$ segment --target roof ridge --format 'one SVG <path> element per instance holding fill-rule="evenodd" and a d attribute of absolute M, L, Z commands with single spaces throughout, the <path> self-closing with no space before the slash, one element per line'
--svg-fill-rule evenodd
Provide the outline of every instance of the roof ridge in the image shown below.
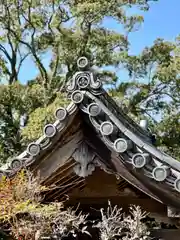
<path fill-rule="evenodd" d="M 30 166 L 38 157 L 40 153 L 51 145 L 52 140 L 57 134 L 61 134 L 66 127 L 73 119 L 78 109 L 80 109 L 88 118 L 90 123 L 98 133 L 100 138 L 110 149 L 123 157 L 125 163 L 130 165 L 134 169 L 138 171 L 142 171 L 146 177 L 153 179 L 157 182 L 162 182 L 171 187 L 171 189 L 180 192 L 180 162 L 157 149 L 151 142 L 151 138 L 147 131 L 143 129 L 124 113 L 108 95 L 106 91 L 102 87 L 102 83 L 93 71 L 89 69 L 89 63 L 87 57 L 82 57 L 78 59 L 77 64 L 79 71 L 75 73 L 67 85 L 67 91 L 71 98 L 71 102 L 67 108 L 58 108 L 55 113 L 56 118 L 57 120 L 52 124 L 47 124 L 44 128 L 44 134 L 36 141 L 29 144 L 26 150 L 12 160 L 8 167 L 0 170 L 0 175 L 14 176 L 21 168 Z"/>

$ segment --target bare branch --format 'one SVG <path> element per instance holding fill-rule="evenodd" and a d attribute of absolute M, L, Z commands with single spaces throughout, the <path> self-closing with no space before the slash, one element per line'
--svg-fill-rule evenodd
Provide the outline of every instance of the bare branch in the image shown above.
<path fill-rule="evenodd" d="M 30 52 L 29 52 L 23 56 L 21 55 L 20 50 L 18 47 L 18 52 L 20 57 L 20 61 L 17 68 L 17 74 L 19 74 L 22 64 L 27 57 L 29 56 Z"/>
<path fill-rule="evenodd" d="M 9 61 L 10 63 L 11 61 L 11 57 L 8 52 L 2 44 L 0 44 L 0 51 L 4 52 L 3 53 Z"/>

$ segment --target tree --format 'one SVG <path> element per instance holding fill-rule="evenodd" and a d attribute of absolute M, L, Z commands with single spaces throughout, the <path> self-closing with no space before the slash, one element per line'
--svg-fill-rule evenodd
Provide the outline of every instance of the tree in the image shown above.
<path fill-rule="evenodd" d="M 25 119 L 23 126 L 29 121 L 30 125 L 34 122 L 33 117 L 38 115 L 40 118 L 37 125 L 33 124 L 34 138 L 39 136 L 43 123 L 48 121 L 47 116 L 47 107 L 55 102 L 62 101 L 62 97 L 56 92 L 63 89 L 64 85 L 76 70 L 76 59 L 83 55 L 89 57 L 91 61 L 98 69 L 105 66 L 114 66 L 123 62 L 127 55 L 128 49 L 128 34 L 136 29 L 143 20 L 142 16 L 128 14 L 128 8 L 136 7 L 144 11 L 149 10 L 149 0 L 114 0 L 110 1 L 94 0 L 61 0 L 3 0 L 0 4 L 1 13 L 0 16 L 0 29 L 1 33 L 0 44 L 0 55 L 1 81 L 0 90 L 2 94 L 0 98 L 0 143 L 1 161 L 7 161 L 7 158 L 13 156 L 18 153 L 32 136 L 25 136 L 28 131 L 24 130 L 25 135 L 22 136 L 21 125 L 22 119 Z M 24 86 L 19 83 L 19 73 L 24 63 L 27 59 L 31 59 L 35 63 L 39 73 L 37 77 Z M 109 30 L 103 25 L 104 18 L 113 18 L 124 27 L 124 33 L 121 34 L 115 31 Z M 118 80 L 116 75 L 101 69 L 100 74 L 105 76 L 113 82 Z M 49 54 L 51 59 L 47 68 L 43 61 L 44 54 Z M 20 91 L 18 94 L 17 89 Z"/>
<path fill-rule="evenodd" d="M 128 110 L 131 117 L 136 119 L 136 121 L 142 118 L 147 118 L 150 122 L 152 130 L 158 135 L 157 144 L 162 147 L 166 151 L 180 160 L 179 150 L 180 138 L 180 130 L 179 126 L 180 114 L 180 99 L 179 95 L 180 87 L 180 50 L 179 37 L 173 42 L 168 42 L 162 39 L 158 39 L 155 41 L 153 46 L 145 48 L 139 56 L 128 56 L 125 65 L 129 72 L 130 79 L 128 83 L 121 83 L 114 89 L 110 92 L 117 97 L 119 93 L 125 100 L 125 105 Z"/>

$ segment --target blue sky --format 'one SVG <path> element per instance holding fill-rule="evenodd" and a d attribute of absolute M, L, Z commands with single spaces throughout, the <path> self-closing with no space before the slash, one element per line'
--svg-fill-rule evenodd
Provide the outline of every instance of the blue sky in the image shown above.
<path fill-rule="evenodd" d="M 149 46 L 153 44 L 154 40 L 159 37 L 168 40 L 173 41 L 175 37 L 179 34 L 180 34 L 180 12 L 179 14 L 180 6 L 180 0 L 160 0 L 157 2 L 151 3 L 151 7 L 149 11 L 144 13 L 143 12 L 139 13 L 144 16 L 144 22 L 138 31 L 134 32 L 130 34 L 131 50 L 132 53 L 135 54 L 139 53 L 145 46 Z M 104 23 L 109 29 L 113 29 L 117 31 L 121 31 L 121 26 L 113 21 L 108 20 Z"/>
<path fill-rule="evenodd" d="M 154 40 L 159 37 L 164 39 L 173 41 L 176 36 L 180 33 L 180 12 L 179 14 L 180 6 L 180 0 L 159 0 L 159 1 L 151 4 L 151 8 L 148 12 L 144 13 L 144 22 L 141 27 L 139 31 L 131 33 L 130 37 L 131 47 L 131 53 L 137 54 L 146 46 L 152 45 Z M 20 73 L 20 79 L 23 83 L 28 80 L 32 79 L 36 76 L 37 72 L 33 63 L 29 60 L 25 62 L 21 72 Z M 107 19 L 104 24 L 107 28 L 116 30 L 117 31 L 121 31 L 121 26 L 116 23 Z M 44 59 L 45 63 L 49 60 L 47 55 L 47 59 Z"/>
<path fill-rule="evenodd" d="M 173 41 L 176 36 L 180 34 L 180 0 L 159 0 L 159 1 L 152 4 L 151 3 L 151 7 L 150 11 L 145 13 L 144 16 L 144 22 L 140 30 L 137 32 L 131 34 L 131 39 L 130 39 L 132 46 L 132 51 L 133 53 L 137 53 L 141 51 L 143 47 L 147 46 L 152 45 L 154 40 L 159 37 L 168 40 Z"/>

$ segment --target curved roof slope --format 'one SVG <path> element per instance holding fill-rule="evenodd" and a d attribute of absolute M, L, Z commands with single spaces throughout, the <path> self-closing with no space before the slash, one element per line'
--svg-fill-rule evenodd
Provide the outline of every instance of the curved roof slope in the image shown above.
<path fill-rule="evenodd" d="M 75 119 L 79 118 L 81 123 L 85 126 L 83 131 L 88 133 L 83 135 L 90 140 L 88 144 L 92 147 L 94 151 L 100 160 L 95 160 L 91 155 L 91 160 L 85 157 L 87 145 L 81 143 L 76 151 L 71 149 L 71 155 L 76 160 L 77 164 L 74 170 L 78 176 L 84 177 L 91 173 L 94 169 L 93 162 L 105 166 L 106 170 L 120 175 L 132 184 L 157 200 L 180 209 L 180 201 L 177 200 L 180 198 L 180 162 L 157 149 L 152 143 L 151 135 L 147 130 L 142 128 L 126 115 L 121 108 L 117 106 L 113 100 L 102 87 L 101 83 L 94 73 L 94 72 L 88 69 L 88 60 L 82 56 L 78 61 L 79 72 L 75 73 L 67 87 L 67 91 L 71 98 L 71 104 L 66 108 L 61 108 L 57 109 L 55 114 L 57 121 L 53 124 L 49 124 L 44 127 L 44 135 L 35 142 L 30 143 L 25 151 L 14 159 L 9 165 L 1 169 L 0 175 L 12 176 L 23 167 L 30 166 L 46 153 L 47 150 L 52 148 L 64 133 L 75 124 Z M 105 146 L 112 155 L 102 157 L 102 152 L 95 143 L 95 138 Z M 81 152 L 81 157 L 78 153 Z"/>

